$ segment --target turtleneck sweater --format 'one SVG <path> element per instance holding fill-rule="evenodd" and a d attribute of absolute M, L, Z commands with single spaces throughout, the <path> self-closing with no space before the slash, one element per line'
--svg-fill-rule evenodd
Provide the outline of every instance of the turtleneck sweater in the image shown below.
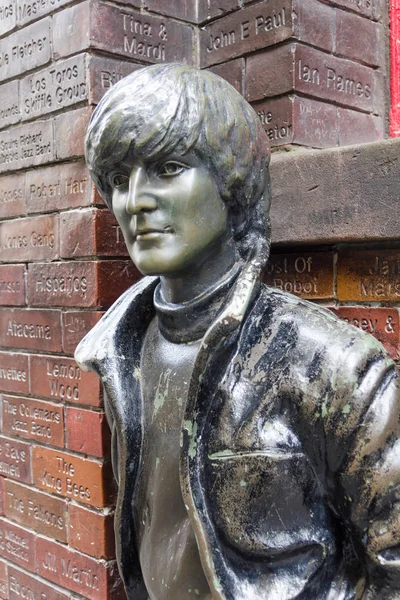
<path fill-rule="evenodd" d="M 150 600 L 211 600 L 212 596 L 202 568 L 194 533 L 183 502 L 179 477 L 180 437 L 189 384 L 196 356 L 203 336 L 215 318 L 236 278 L 239 269 L 233 268 L 218 284 L 193 300 L 178 305 L 169 303 L 163 297 L 161 283 L 155 290 L 154 301 L 156 316 L 149 326 L 143 343 L 141 355 L 141 372 L 144 434 L 140 477 L 139 475 L 137 502 L 133 509 L 138 541 L 139 555 L 142 572 Z"/>

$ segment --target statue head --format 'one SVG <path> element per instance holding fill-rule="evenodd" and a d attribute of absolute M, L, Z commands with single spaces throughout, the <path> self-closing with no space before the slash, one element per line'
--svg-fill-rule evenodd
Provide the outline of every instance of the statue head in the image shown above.
<path fill-rule="evenodd" d="M 218 199 L 226 210 L 226 218 L 235 247 L 237 260 L 247 261 L 256 259 L 261 267 L 267 261 L 269 245 L 269 215 L 270 193 L 268 164 L 270 155 L 268 141 L 259 119 L 254 110 L 232 86 L 215 74 L 184 65 L 167 64 L 150 66 L 133 72 L 110 89 L 94 111 L 86 138 L 86 158 L 90 173 L 104 200 L 117 217 L 115 191 L 134 186 L 139 174 L 131 170 L 136 165 L 156 165 L 163 182 L 170 186 L 179 169 L 187 168 L 186 162 L 194 161 L 204 175 L 191 192 L 198 194 L 197 202 L 203 202 L 212 219 L 219 216 L 222 209 L 217 205 Z M 195 244 L 195 224 L 188 238 L 188 244 Z M 205 237 L 210 230 L 205 226 L 199 235 Z M 204 176 L 211 188 L 204 187 Z"/>

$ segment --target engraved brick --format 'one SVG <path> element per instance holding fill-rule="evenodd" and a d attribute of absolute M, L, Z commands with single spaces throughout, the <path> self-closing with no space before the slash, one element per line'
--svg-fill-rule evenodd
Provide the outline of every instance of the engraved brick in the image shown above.
<path fill-rule="evenodd" d="M 5 501 L 4 503 L 5 497 L 5 493 L 4 489 L 5 483 L 6 480 L 2 477 L 0 477 L 0 515 L 3 516 L 5 515 Z M 1 563 L 0 565 L 0 570 L 1 568 Z M 1 574 L 0 576 L 0 581 L 1 579 Z"/>
<path fill-rule="evenodd" d="M 7 569 L 6 564 L 4 561 L 0 560 L 0 596 L 1 600 L 9 600 L 8 592 L 7 590 L 8 586 L 7 575 Z M 10 569 L 10 565 L 8 568 Z"/>
<path fill-rule="evenodd" d="M 36 166 L 50 162 L 54 159 L 53 136 L 53 130 L 51 121 L 39 121 L 26 125 L 22 125 L 0 132 L 0 172 L 4 172 L 27 167 Z"/>
<path fill-rule="evenodd" d="M 143 66 L 135 63 L 115 59 L 103 56 L 89 56 L 88 60 L 89 82 L 90 80 L 89 91 L 89 104 L 97 104 L 101 99 L 107 90 L 113 85 L 132 72 Z"/>
<path fill-rule="evenodd" d="M 2 395 L 2 429 L 3 433 L 13 436 L 17 436 L 56 446 L 64 447 L 64 416 L 62 406 L 48 402 L 39 401 L 33 399 Z"/>
<path fill-rule="evenodd" d="M 8 568 L 8 586 L 9 600 L 20 600 L 24 598 L 28 600 L 70 600 L 70 596 L 57 589 L 52 585 L 43 581 L 36 576 L 29 575 L 10 565 Z"/>
<path fill-rule="evenodd" d="M 43 19 L 0 40 L 0 81 L 14 77 L 27 71 L 38 67 L 47 63 L 50 59 L 50 19 Z"/>
<path fill-rule="evenodd" d="M 67 498 L 98 507 L 103 507 L 108 505 L 112 497 L 112 477 L 109 463 L 105 464 L 91 459 L 87 459 L 74 455 L 35 445 L 32 449 L 32 457 L 33 479 L 36 486 L 46 491 L 63 496 Z"/>
<path fill-rule="evenodd" d="M 19 306 L 25 304 L 25 266 L 21 265 L 0 265 L 0 305 L 10 305 Z"/>
<path fill-rule="evenodd" d="M 28 266 L 28 303 L 34 306 L 45 306 L 50 303 L 54 306 L 99 307 L 108 307 L 131 285 L 139 279 L 139 273 L 131 261 L 123 261 L 113 260 L 96 262 L 88 261 L 74 261 L 59 263 L 46 263 L 32 264 Z"/>
<path fill-rule="evenodd" d="M 95 48 L 150 63 L 183 61 L 192 63 L 193 32 L 191 27 L 174 21 L 167 21 L 163 18 L 132 11 L 129 7 L 123 8 L 106 4 L 101 2 L 84 2 L 56 14 L 54 18 L 54 50 L 55 56 L 66 56 L 73 53 L 90 48 Z"/>
<path fill-rule="evenodd" d="M 198 0 L 198 21 L 201 22 L 211 18 L 220 17 L 227 13 L 239 8 L 239 4 L 238 0 Z M 153 0 L 154 3 L 157 0 Z"/>
<path fill-rule="evenodd" d="M 30 349 L 44 351 L 57 352 L 61 351 L 61 334 L 60 311 L 51 310 L 11 309 L 5 308 L 0 310 L 0 346 L 14 348 Z"/>
<path fill-rule="evenodd" d="M 222 77 L 226 80 L 242 94 L 244 93 L 243 78 L 244 80 L 244 59 L 237 59 L 211 67 L 210 70 L 211 71 Z"/>
<path fill-rule="evenodd" d="M 87 90 L 85 56 L 83 54 L 58 62 L 43 70 L 34 73 L 22 79 L 20 86 L 20 112 L 23 120 L 35 118 L 76 104 L 87 100 Z"/>
<path fill-rule="evenodd" d="M 22 525 L 33 529 L 37 532 L 48 536 L 63 542 L 67 542 L 67 528 L 66 519 L 67 507 L 65 501 L 50 495 L 37 491 L 31 487 L 24 486 L 6 479 L 5 486 L 5 503 L 6 517 Z"/>
<path fill-rule="evenodd" d="M 375 20 L 379 20 L 381 18 L 382 10 L 382 0 L 327 0 L 328 3 L 343 8 L 351 10 L 359 14 L 366 16 Z"/>
<path fill-rule="evenodd" d="M 362 144 L 375 141 L 382 140 L 385 134 L 385 126 L 383 117 L 367 114 L 352 110 L 346 109 L 339 107 L 338 112 L 339 144 L 342 146 L 354 144 Z"/>
<path fill-rule="evenodd" d="M 0 177 L 0 218 L 15 216 L 19 215 L 25 212 L 25 199 L 24 195 L 25 187 L 25 174 L 17 174 Z"/>
<path fill-rule="evenodd" d="M 29 393 L 29 376 L 28 355 L 23 354 L 0 352 L 0 390 L 6 392 L 25 393 Z"/>
<path fill-rule="evenodd" d="M 128 256 L 122 233 L 114 216 L 108 209 L 101 210 L 95 209 L 71 211 L 61 215 L 61 240 L 60 247 L 61 257 L 66 258 L 77 258 L 96 255 L 101 256 Z"/>
<path fill-rule="evenodd" d="M 93 311 L 89 312 L 85 311 L 70 311 L 62 314 L 63 346 L 64 353 L 73 354 L 78 344 L 87 332 L 91 330 L 100 319 L 102 317 L 103 313 L 99 311 Z M 90 404 L 96 406 L 99 405 L 91 400 Z"/>
<path fill-rule="evenodd" d="M 59 220 L 57 215 L 49 215 L 47 216 L 39 216 L 16 220 L 0 223 L 0 244 L 1 250 L 0 261 L 3 262 L 37 260 L 49 260 L 59 258 Z"/>
<path fill-rule="evenodd" d="M 84 155 L 84 138 L 91 115 L 92 107 L 85 107 L 72 111 L 66 112 L 55 118 L 54 122 L 56 149 L 56 154 L 58 159 L 66 159 L 71 157 Z"/>
<path fill-rule="evenodd" d="M 264 272 L 264 280 L 267 284 L 282 290 L 302 297 L 306 299 L 333 299 L 334 291 L 333 268 L 333 252 L 309 253 L 302 253 L 272 254 Z"/>
<path fill-rule="evenodd" d="M 204 27 L 200 34 L 200 54 L 201 66 L 207 66 L 234 58 L 249 52 L 276 44 L 285 40 L 294 38 L 302 41 L 309 42 L 325 50 L 332 51 L 334 47 L 334 27 L 335 13 L 333 9 L 313 0 L 264 0 L 258 4 L 250 6 L 216 21 Z"/>
<path fill-rule="evenodd" d="M 26 173 L 26 201 L 28 213 L 44 212 L 86 206 L 94 203 L 103 202 L 95 190 L 94 186 L 91 182 L 85 162 L 78 162 L 60 164 L 53 166 L 33 170 Z"/>
<path fill-rule="evenodd" d="M 100 380 L 95 373 L 82 371 L 81 369 L 73 359 L 62 356 L 46 356 L 32 355 L 30 358 L 31 380 L 31 393 L 35 395 L 44 397 L 58 401 L 64 401 L 95 406 L 100 405 Z M 1 364 L 1 354 L 0 356 L 0 366 Z"/>
<path fill-rule="evenodd" d="M 116 563 L 105 563 L 99 562 L 92 558 L 70 549 L 59 543 L 41 538 L 37 538 L 37 565 L 39 574 L 59 585 L 69 589 L 91 600 L 102 600 L 113 596 L 113 588 L 118 578 Z"/>
<path fill-rule="evenodd" d="M 2 85 L 0 85 L 0 128 L 7 127 L 20 121 L 21 119 L 19 105 L 19 81 L 12 81 Z"/>
<path fill-rule="evenodd" d="M 108 456 L 111 443 L 110 433 L 104 413 L 96 412 L 73 407 L 66 407 L 66 447 L 67 449 L 103 458 Z"/>
<path fill-rule="evenodd" d="M 336 46 L 335 53 L 347 57 L 356 59 L 373 66 L 384 66 L 384 34 L 382 25 L 344 11 L 338 10 L 336 13 Z M 358 32 L 356 36 L 354 32 Z"/>
<path fill-rule="evenodd" d="M 247 67 L 247 99 L 251 101 L 295 91 L 319 98 L 361 109 L 370 112 L 381 112 L 382 106 L 382 84 L 380 74 L 368 67 L 341 58 L 337 58 L 314 49 L 296 44 L 290 44 L 261 54 L 249 57 Z"/>
<path fill-rule="evenodd" d="M 101 514 L 74 504 L 70 504 L 69 508 L 68 523 L 68 542 L 70 546 L 84 553 L 97 558 L 101 558 L 110 559 L 115 557 L 115 547 L 113 527 L 114 516 Z"/>
<path fill-rule="evenodd" d="M 18 8 L 17 16 L 18 24 L 21 25 L 26 24 L 30 22 L 46 15 L 69 3 L 72 0 L 40 0 L 39 2 L 36 0 L 17 0 Z"/>
<path fill-rule="evenodd" d="M 11 523 L 4 518 L 0 518 L 0 549 L 2 557 L 7 559 L 29 570 L 34 570 L 35 566 L 35 550 L 34 535 L 25 529 Z"/>
<path fill-rule="evenodd" d="M 32 483 L 31 464 L 31 448 L 29 444 L 2 436 L 0 436 L 0 475 L 25 483 Z"/>
<path fill-rule="evenodd" d="M 356 306 L 342 306 L 340 307 L 328 307 L 336 315 L 350 324 L 372 335 L 381 342 L 394 360 L 398 360 L 400 355 L 400 330 L 399 313 L 397 309 L 387 308 L 375 308 Z"/>
<path fill-rule="evenodd" d="M 2 0 L 0 3 L 0 12 L 1 16 L 0 27 L 0 34 L 1 36 L 15 28 L 17 20 L 17 11 L 16 0 Z"/>
<path fill-rule="evenodd" d="M 357 250 L 349 248 L 338 253 L 337 278 L 337 296 L 340 301 L 389 302 L 398 302 L 400 297 L 400 251 L 395 249 L 391 250 Z"/>

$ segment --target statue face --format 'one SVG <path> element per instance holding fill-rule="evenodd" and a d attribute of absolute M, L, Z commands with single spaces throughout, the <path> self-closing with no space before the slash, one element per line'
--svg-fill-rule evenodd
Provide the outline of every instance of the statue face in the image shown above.
<path fill-rule="evenodd" d="M 220 197 L 216 182 L 203 162 L 193 151 L 182 156 L 172 154 L 160 161 L 154 160 L 141 160 L 129 165 L 121 165 L 120 171 L 109 174 L 113 189 L 112 200 L 113 211 L 122 230 L 128 251 L 137 268 L 146 275 L 181 276 L 218 254 L 225 238 L 230 239 L 227 208 Z"/>

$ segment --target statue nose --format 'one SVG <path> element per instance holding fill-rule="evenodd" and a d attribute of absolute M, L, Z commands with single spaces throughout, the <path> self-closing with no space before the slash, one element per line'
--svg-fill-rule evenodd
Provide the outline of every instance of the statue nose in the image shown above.
<path fill-rule="evenodd" d="M 154 195 L 151 191 L 151 187 L 149 179 L 143 167 L 132 169 L 129 180 L 129 190 L 126 205 L 126 211 L 130 214 L 134 215 L 143 212 L 153 211 L 158 206 Z"/>

